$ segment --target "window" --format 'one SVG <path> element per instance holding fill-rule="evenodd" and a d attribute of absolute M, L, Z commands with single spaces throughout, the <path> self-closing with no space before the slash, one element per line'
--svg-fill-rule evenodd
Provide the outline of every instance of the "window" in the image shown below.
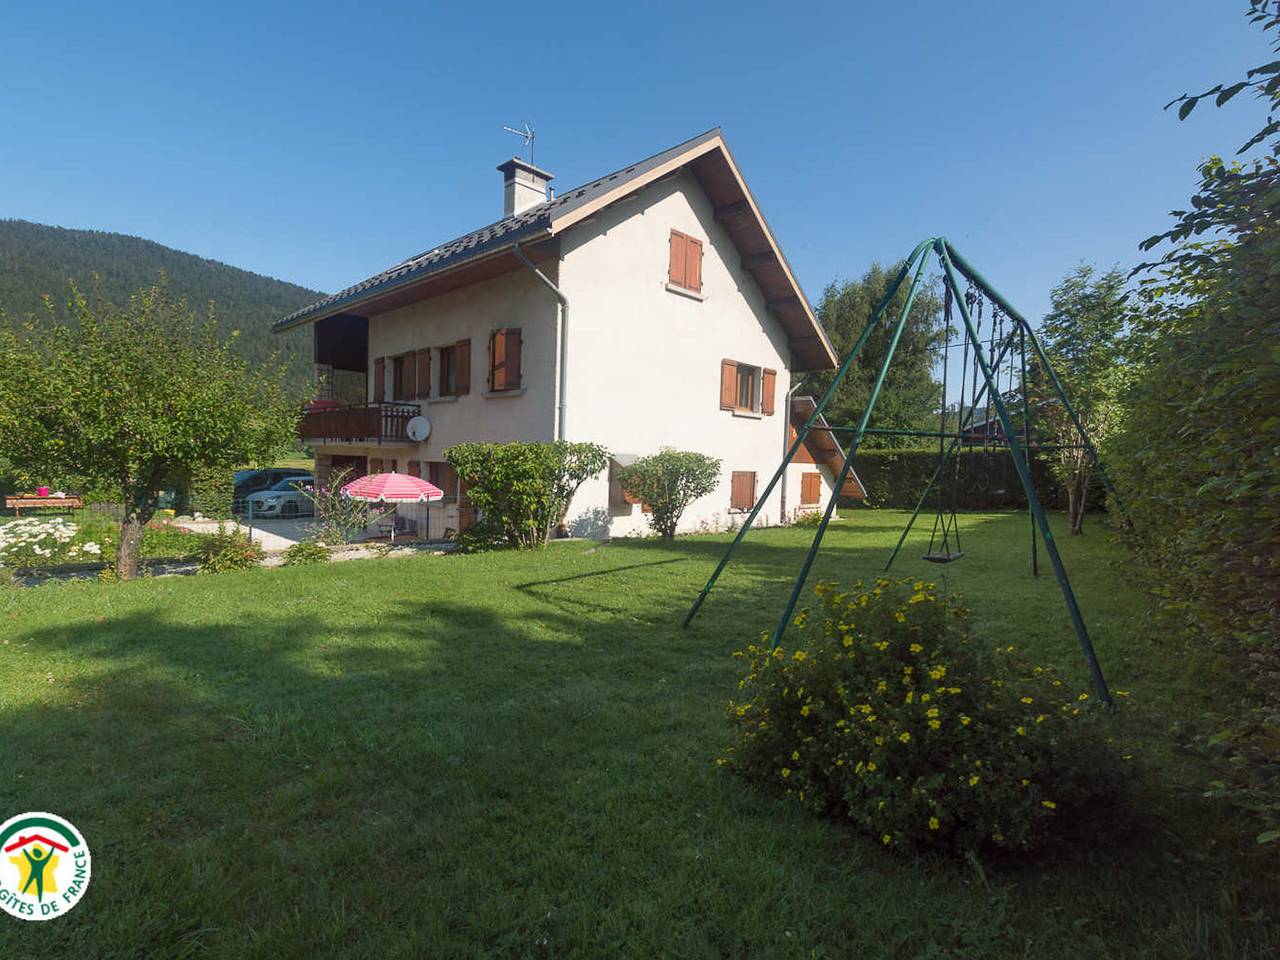
<path fill-rule="evenodd" d="M 402 401 L 412 399 L 416 393 L 416 371 L 415 356 L 412 352 L 391 358 L 392 366 L 392 396 L 395 401 Z"/>
<path fill-rule="evenodd" d="M 493 392 L 516 390 L 521 386 L 521 330 L 517 329 L 500 329 L 491 333 L 489 343 L 489 364 L 488 389 Z"/>
<path fill-rule="evenodd" d="M 470 392 L 470 339 L 437 348 L 435 352 L 438 356 L 438 391 L 436 396 L 449 397 L 465 395 Z"/>
<path fill-rule="evenodd" d="M 670 235 L 669 260 L 669 284 L 695 293 L 701 291 L 702 281 L 702 242 L 688 235 L 673 229 Z"/>
<path fill-rule="evenodd" d="M 385 401 L 386 397 L 385 392 L 385 358 L 378 357 L 374 362 L 373 391 L 372 401 L 379 403 Z"/>
<path fill-rule="evenodd" d="M 738 364 L 736 371 L 736 407 L 745 410 L 756 410 L 756 390 L 757 376 L 759 372 L 758 368 Z"/>
<path fill-rule="evenodd" d="M 722 360 L 720 388 L 720 408 L 729 411 L 756 413 L 766 416 L 773 416 L 777 371 L 726 359 Z"/>
<path fill-rule="evenodd" d="M 821 495 L 821 475 L 817 472 L 805 472 L 801 478 L 800 506 L 815 506 L 819 503 Z"/>
<path fill-rule="evenodd" d="M 735 511 L 750 511 L 756 502 L 756 473 L 751 471 L 733 471 L 731 477 L 731 499 L 730 510 Z"/>

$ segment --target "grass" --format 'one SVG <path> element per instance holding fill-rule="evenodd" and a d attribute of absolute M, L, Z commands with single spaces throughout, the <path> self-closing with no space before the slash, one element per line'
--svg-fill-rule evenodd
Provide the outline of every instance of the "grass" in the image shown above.
<path fill-rule="evenodd" d="M 1183 722 L 1217 695 L 1175 639 L 1161 633 L 1124 553 L 1095 524 L 1087 536 L 1059 541 L 1113 687 L 1132 692 L 1114 723 L 1142 761 L 1134 795 L 1148 812 L 1141 829 L 1103 848 L 985 869 L 896 854 L 718 770 L 712 761 L 730 737 L 721 706 L 736 688 L 734 650 L 775 617 L 812 533 L 781 529 L 753 534 L 690 631 L 677 625 L 727 538 L 554 544 L 543 553 L 390 559 L 105 586 L 82 582 L 0 593 L 0 811 L 53 810 L 84 831 L 95 855 L 92 887 L 73 913 L 47 925 L 0 921 L 0 956 L 191 957 L 439 956 L 622 957 L 1261 957 L 1280 944 L 1274 923 L 1259 911 L 1267 892 L 1214 850 L 1213 809 L 1201 796 L 1206 771 L 1178 746 Z M 913 540 L 896 569 L 903 575 L 938 575 L 968 598 L 975 630 L 1027 647 L 1088 683 L 1054 579 L 1027 575 L 1025 517 L 989 514 L 963 517 L 966 559 L 941 569 L 923 563 Z M 865 511 L 830 532 L 815 574 L 838 580 L 875 576 L 905 516 Z"/>

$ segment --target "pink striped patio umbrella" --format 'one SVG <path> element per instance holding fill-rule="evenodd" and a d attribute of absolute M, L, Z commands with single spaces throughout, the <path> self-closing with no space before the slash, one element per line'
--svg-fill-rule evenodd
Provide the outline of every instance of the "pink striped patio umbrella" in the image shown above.
<path fill-rule="evenodd" d="M 392 472 L 368 475 L 345 484 L 341 489 L 342 496 L 369 502 L 399 503 L 427 503 L 443 499 L 444 493 L 441 489 L 426 481 L 410 475 Z"/>

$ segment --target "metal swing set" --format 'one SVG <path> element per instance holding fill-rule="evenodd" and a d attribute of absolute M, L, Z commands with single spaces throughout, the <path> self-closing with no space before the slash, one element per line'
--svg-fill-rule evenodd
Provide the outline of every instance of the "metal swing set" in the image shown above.
<path fill-rule="evenodd" d="M 1022 315 L 944 238 L 929 238 L 915 248 L 886 291 L 867 324 L 810 415 L 686 615 L 681 626 L 689 626 L 810 432 L 821 431 L 848 435 L 843 464 L 787 602 L 772 635 L 771 648 L 777 648 L 791 620 L 861 442 L 867 435 L 892 435 L 938 439 L 938 464 L 884 568 L 889 570 L 940 477 L 949 474 L 949 491 L 938 485 L 933 528 L 924 560 L 945 565 L 963 558 L 956 509 L 959 489 L 976 481 L 985 487 L 992 473 L 992 454 L 998 451 L 1002 464 L 1011 460 L 1030 507 L 1032 574 L 1038 576 L 1037 532 L 1045 547 L 1099 699 L 1109 707 L 1114 704 L 1028 467 L 1032 450 L 1084 449 L 1117 508 L 1120 501 L 1098 455 L 1033 329 Z M 869 421 L 931 258 L 938 259 L 944 286 L 945 335 L 941 346 L 942 394 L 939 431 L 872 428 Z M 914 268 L 914 274 L 866 405 L 856 425 L 827 426 L 822 413 L 873 333 L 883 323 L 886 310 Z M 1048 444 L 1032 441 L 1032 409 L 1027 390 L 1028 346 L 1073 425 L 1079 444 Z M 948 420 L 947 388 L 950 352 L 957 347 L 962 351 L 960 400 Z M 959 450 L 979 444 L 983 447 L 982 471 L 964 470 Z M 963 325 L 961 340 L 951 343 L 953 307 Z M 1009 405 L 1021 401 L 1022 429 L 1016 431 Z M 984 300 L 990 304 L 989 326 L 985 339 L 982 331 Z M 986 417 L 979 432 L 972 421 L 981 407 Z M 1020 376 L 1020 387 L 1014 388 L 1015 376 Z M 960 276 L 968 283 L 962 292 Z"/>

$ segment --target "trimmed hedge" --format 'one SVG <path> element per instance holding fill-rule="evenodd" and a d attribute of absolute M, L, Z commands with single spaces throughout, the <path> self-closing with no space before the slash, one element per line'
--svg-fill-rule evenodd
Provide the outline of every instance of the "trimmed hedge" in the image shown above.
<path fill-rule="evenodd" d="M 896 450 L 863 448 L 854 458 L 854 467 L 867 493 L 867 506 L 913 509 L 939 462 L 937 448 Z M 959 509 L 1027 509 L 1027 501 L 1011 456 L 1006 448 L 988 450 L 972 448 L 959 451 L 960 473 L 956 503 Z M 1032 454 L 1031 474 L 1042 503 L 1049 510 L 1065 510 L 1067 505 L 1066 491 L 1054 478 L 1047 459 Z M 1094 510 L 1105 507 L 1105 492 L 1101 482 L 1095 473 L 1088 499 Z M 949 466 L 937 483 L 949 494 L 955 469 Z M 936 504 L 936 486 L 925 507 Z"/>
<path fill-rule="evenodd" d="M 207 518 L 219 520 L 231 519 L 233 515 L 234 475 L 225 469 L 195 471 L 177 486 L 174 506 L 177 513 L 182 514 L 198 513 Z"/>

